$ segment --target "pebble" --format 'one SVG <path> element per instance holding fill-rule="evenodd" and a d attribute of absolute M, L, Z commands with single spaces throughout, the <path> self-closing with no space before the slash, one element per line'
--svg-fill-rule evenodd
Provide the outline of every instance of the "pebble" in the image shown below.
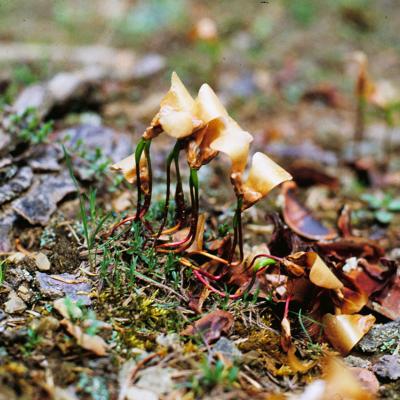
<path fill-rule="evenodd" d="M 35 254 L 34 259 L 35 263 L 37 267 L 40 271 L 49 271 L 51 266 L 50 262 L 45 254 L 41 252 Z"/>
<path fill-rule="evenodd" d="M 27 307 L 24 301 L 20 298 L 17 295 L 13 290 L 9 295 L 8 300 L 4 305 L 5 307 L 5 312 L 12 314 L 22 313 Z"/>
<path fill-rule="evenodd" d="M 226 358 L 232 361 L 240 362 L 242 360 L 243 356 L 241 352 L 236 346 L 234 342 L 224 337 L 221 337 L 214 345 L 211 351 L 211 352 L 214 356 L 217 352 L 221 354 Z"/>

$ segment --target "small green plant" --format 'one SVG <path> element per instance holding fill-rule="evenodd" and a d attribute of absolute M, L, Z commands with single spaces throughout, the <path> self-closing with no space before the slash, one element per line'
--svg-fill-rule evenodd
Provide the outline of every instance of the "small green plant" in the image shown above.
<path fill-rule="evenodd" d="M 13 135 L 17 136 L 21 141 L 33 144 L 38 144 L 44 142 L 53 129 L 53 121 L 42 122 L 35 108 L 28 108 L 21 114 L 11 114 L 9 118 L 10 124 L 8 128 L 8 132 Z"/>
<path fill-rule="evenodd" d="M 83 372 L 80 375 L 78 385 L 77 384 L 78 390 L 82 393 L 87 394 L 94 400 L 109 400 L 110 396 L 105 379 L 99 376 L 91 376 Z"/>
<path fill-rule="evenodd" d="M 386 194 L 382 196 L 365 193 L 361 197 L 362 200 L 367 203 L 370 212 L 376 220 L 380 223 L 385 225 L 390 224 L 393 219 L 395 213 L 400 213 L 400 198 L 393 198 L 390 194 Z"/>
<path fill-rule="evenodd" d="M 29 327 L 27 333 L 27 340 L 22 349 L 22 352 L 26 355 L 32 353 L 41 341 L 41 338 L 35 328 Z"/>
<path fill-rule="evenodd" d="M 107 220 L 107 219 L 111 217 L 111 213 L 109 213 L 102 215 L 101 209 L 96 206 L 96 190 L 92 189 L 87 196 L 81 193 L 79 183 L 74 175 L 71 157 L 64 146 L 63 147 L 64 155 L 69 173 L 77 189 L 80 207 L 80 215 L 82 224 L 83 234 L 88 251 L 89 262 L 92 263 L 92 254 L 94 246 L 96 242 L 96 237 L 103 227 Z"/>
<path fill-rule="evenodd" d="M 238 367 L 225 365 L 221 360 L 217 360 L 214 364 L 206 358 L 200 363 L 200 374 L 193 377 L 191 382 L 189 383 L 189 387 L 194 391 L 197 396 L 203 395 L 205 391 L 209 391 L 218 386 L 229 389 L 233 386 L 237 379 L 239 371 Z"/>
<path fill-rule="evenodd" d="M 5 279 L 5 260 L 1 260 L 3 261 L 0 261 L 0 285 L 2 285 Z"/>

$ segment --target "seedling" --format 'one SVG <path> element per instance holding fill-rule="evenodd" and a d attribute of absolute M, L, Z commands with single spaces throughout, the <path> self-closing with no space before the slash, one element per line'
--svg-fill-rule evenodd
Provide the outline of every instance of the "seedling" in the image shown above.
<path fill-rule="evenodd" d="M 224 265 L 240 264 L 244 260 L 243 245 L 242 212 L 256 203 L 268 194 L 270 190 L 284 181 L 291 179 L 290 175 L 261 152 L 254 155 L 247 180 L 244 176 L 249 154 L 249 146 L 254 137 L 243 130 L 230 116 L 210 86 L 206 84 L 202 85 L 196 99 L 192 97 L 177 75 L 172 73 L 171 88 L 161 102 L 160 109 L 138 143 L 134 154 L 111 167 L 115 170 L 121 171 L 128 181 L 137 185 L 137 204 L 135 216 L 126 217 L 112 229 L 111 234 L 121 225 L 133 221 L 140 222 L 148 239 L 152 239 L 154 248 L 159 252 L 181 254 L 190 249 L 199 234 L 199 216 L 200 212 L 199 195 L 200 185 L 197 171 L 204 165 L 210 162 L 220 153 L 227 155 L 231 162 L 231 172 L 230 177 L 236 198 L 236 208 L 233 220 L 233 239 L 228 259 L 224 260 L 200 249 L 196 249 L 197 253 L 214 260 L 218 259 Z M 162 221 L 157 228 L 145 217 L 151 205 L 152 193 L 151 142 L 163 133 L 177 140 L 166 161 L 166 182 L 165 203 Z M 190 207 L 188 207 L 183 190 L 182 177 L 179 168 L 179 162 L 183 149 L 186 153 L 186 158 L 189 169 L 189 187 Z M 175 225 L 168 229 L 167 222 L 171 197 L 171 171 L 173 165 L 176 173 L 176 184 L 174 201 L 175 209 Z M 193 268 L 195 276 L 205 284 L 211 279 L 218 279 L 214 276 L 206 276 L 202 270 L 187 260 L 182 261 Z M 160 237 L 171 234 L 188 227 L 187 235 L 178 241 L 162 242 Z M 234 260 L 238 248 L 239 258 Z"/>
<path fill-rule="evenodd" d="M 49 121 L 44 123 L 42 123 L 36 109 L 32 108 L 28 108 L 21 114 L 11 114 L 9 117 L 9 121 L 10 123 L 7 129 L 10 134 L 13 134 L 18 137 L 21 141 L 26 142 L 33 144 L 38 144 L 44 142 L 53 129 L 53 122 Z"/>
<path fill-rule="evenodd" d="M 376 196 L 372 194 L 366 194 L 361 195 L 361 199 L 367 203 L 370 210 L 376 220 L 382 224 L 386 225 L 391 223 L 394 217 L 395 213 L 400 212 L 400 198 L 393 198 L 391 195 L 387 194 L 383 196 Z"/>

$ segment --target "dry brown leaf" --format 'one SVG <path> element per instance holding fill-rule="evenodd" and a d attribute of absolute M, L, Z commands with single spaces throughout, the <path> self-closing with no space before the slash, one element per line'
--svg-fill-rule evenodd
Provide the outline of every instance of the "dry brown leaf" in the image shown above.
<path fill-rule="evenodd" d="M 181 335 L 186 336 L 192 336 L 198 334 L 202 337 L 207 344 L 216 341 L 223 334 L 228 334 L 233 325 L 234 320 L 233 316 L 230 312 L 219 310 L 214 311 L 205 315 L 194 323 L 181 332 Z"/>
<path fill-rule="evenodd" d="M 324 332 L 327 337 L 334 348 L 340 352 L 343 356 L 347 355 L 350 351 L 362 338 L 371 328 L 375 321 L 375 317 L 372 315 L 359 315 L 361 314 L 347 315 L 343 314 L 339 315 L 333 315 L 328 313 L 323 317 L 322 322 L 324 326 Z"/>
<path fill-rule="evenodd" d="M 68 333 L 73 336 L 76 340 L 78 345 L 85 349 L 90 351 L 94 353 L 99 356 L 105 356 L 109 347 L 105 341 L 101 337 L 97 335 L 91 335 L 87 334 L 78 326 L 73 324 L 71 321 L 65 319 L 61 321 L 61 325 L 65 327 Z"/>
<path fill-rule="evenodd" d="M 296 185 L 294 182 L 286 182 L 283 186 L 284 205 L 283 210 L 283 216 L 286 223 L 294 232 L 301 236 L 311 240 L 329 240 L 335 238 L 337 235 L 334 230 L 326 227 L 318 220 L 314 218 L 309 210 L 298 201 L 295 195 Z"/>

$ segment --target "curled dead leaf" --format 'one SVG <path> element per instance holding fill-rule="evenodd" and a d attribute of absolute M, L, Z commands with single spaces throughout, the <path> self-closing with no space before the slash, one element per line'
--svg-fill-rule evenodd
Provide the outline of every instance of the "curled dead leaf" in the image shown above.
<path fill-rule="evenodd" d="M 136 181 L 136 167 L 135 154 L 131 154 L 131 155 L 120 161 L 114 164 L 109 168 L 114 171 L 123 173 L 125 179 L 130 183 L 134 184 Z M 148 182 L 149 176 L 146 158 L 143 151 L 139 164 L 140 168 L 140 177 L 142 183 Z"/>
<path fill-rule="evenodd" d="M 61 321 L 61 325 L 65 327 L 68 333 L 76 339 L 78 345 L 85 349 L 90 351 L 99 356 L 105 356 L 109 347 L 105 341 L 101 337 L 97 335 L 90 335 L 86 333 L 78 326 L 73 324 L 71 321 L 65 319 Z"/>
<path fill-rule="evenodd" d="M 309 371 L 312 367 L 316 365 L 316 361 L 302 362 L 296 355 L 296 348 L 293 344 L 289 349 L 287 353 L 287 360 L 290 367 L 294 373 L 298 372 L 303 374 Z"/>
<path fill-rule="evenodd" d="M 332 346 L 341 353 L 342 356 L 347 355 L 350 351 L 362 338 L 371 328 L 375 321 L 375 317 L 372 315 L 359 315 L 361 314 L 347 315 L 343 314 L 339 315 L 333 315 L 329 313 L 324 315 L 322 321 L 324 325 L 324 332 Z"/>
<path fill-rule="evenodd" d="M 265 196 L 274 188 L 284 182 L 292 179 L 291 175 L 266 155 L 260 152 L 253 154 L 252 163 L 246 183 L 244 185 L 244 203 L 243 208 L 246 209 Z"/>
<path fill-rule="evenodd" d="M 333 273 L 319 256 L 317 253 L 311 252 L 307 252 L 307 262 L 310 269 L 309 277 L 311 282 L 317 286 L 322 287 L 328 289 L 339 289 L 343 288 L 343 284 Z"/>
<path fill-rule="evenodd" d="M 234 320 L 233 315 L 229 312 L 220 310 L 216 310 L 208 314 L 207 314 L 201 318 L 181 332 L 181 335 L 186 336 L 190 336 L 198 334 L 202 337 L 207 344 L 215 341 L 220 338 L 221 334 L 228 334 L 233 325 Z"/>
<path fill-rule="evenodd" d="M 314 218 L 309 210 L 299 202 L 295 195 L 297 185 L 293 182 L 285 182 L 282 189 L 284 198 L 283 215 L 286 224 L 296 233 L 301 236 L 311 240 L 331 240 L 337 236 L 336 232 L 332 229 L 326 227 L 318 220 Z"/>

